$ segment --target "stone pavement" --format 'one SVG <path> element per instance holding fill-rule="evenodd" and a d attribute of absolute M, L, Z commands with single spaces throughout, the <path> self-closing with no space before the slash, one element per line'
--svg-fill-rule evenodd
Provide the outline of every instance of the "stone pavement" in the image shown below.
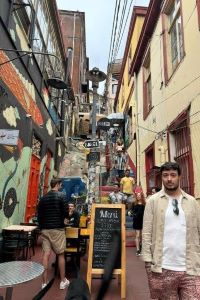
<path fill-rule="evenodd" d="M 150 299 L 147 280 L 143 261 L 142 263 L 141 257 L 136 257 L 135 252 L 136 251 L 134 247 L 126 247 L 127 253 L 127 295 L 126 300 L 148 300 Z M 13 292 L 13 300 L 31 300 L 39 291 L 41 287 L 41 277 L 26 283 L 15 286 Z M 54 284 L 48 292 L 43 298 L 45 300 L 64 300 L 67 290 L 59 290 L 59 278 L 56 278 Z M 120 287 L 117 283 L 117 279 L 112 279 L 111 284 L 109 290 L 104 299 L 107 300 L 120 300 Z M 93 279 L 92 284 L 92 300 L 95 300 L 101 281 L 100 279 Z M 87 263 L 87 259 L 81 259 L 81 275 L 84 279 L 86 277 Z M 36 255 L 31 259 L 34 261 L 41 262 L 42 256 L 41 246 L 37 246 Z M 54 273 L 54 268 L 50 266 L 49 278 L 52 278 Z M 5 289 L 0 289 L 0 295 L 5 296 Z M 51 262 L 55 261 L 54 260 L 54 255 L 51 256 Z"/>

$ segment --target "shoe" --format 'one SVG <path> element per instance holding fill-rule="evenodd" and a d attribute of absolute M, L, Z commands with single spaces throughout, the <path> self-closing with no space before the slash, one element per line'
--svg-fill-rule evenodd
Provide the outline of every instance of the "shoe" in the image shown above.
<path fill-rule="evenodd" d="M 136 251 L 136 256 L 140 256 L 141 255 L 139 250 Z"/>
<path fill-rule="evenodd" d="M 66 277 L 65 280 L 66 281 L 61 281 L 60 284 L 60 289 L 65 289 L 68 285 L 69 287 L 70 282 Z"/>
<path fill-rule="evenodd" d="M 44 289 L 47 285 L 47 283 L 43 283 L 41 287 L 41 289 Z"/>

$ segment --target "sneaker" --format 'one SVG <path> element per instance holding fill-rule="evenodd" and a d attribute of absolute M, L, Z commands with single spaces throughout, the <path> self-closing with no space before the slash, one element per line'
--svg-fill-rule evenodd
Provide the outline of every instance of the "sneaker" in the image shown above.
<path fill-rule="evenodd" d="M 65 289 L 68 285 L 69 287 L 70 282 L 66 277 L 65 280 L 60 282 L 60 289 Z"/>
<path fill-rule="evenodd" d="M 47 283 L 43 283 L 41 287 L 41 289 L 44 289 L 47 285 Z"/>
<path fill-rule="evenodd" d="M 136 251 L 136 256 L 140 256 L 141 255 L 139 250 Z"/>

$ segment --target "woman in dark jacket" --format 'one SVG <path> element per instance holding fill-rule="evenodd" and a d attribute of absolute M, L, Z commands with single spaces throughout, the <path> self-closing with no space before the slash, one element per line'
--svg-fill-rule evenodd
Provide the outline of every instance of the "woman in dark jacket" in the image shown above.
<path fill-rule="evenodd" d="M 143 218 L 145 206 L 145 201 L 143 193 L 142 192 L 136 194 L 136 200 L 135 204 L 133 208 L 133 229 L 135 230 L 135 234 L 136 250 L 136 254 L 138 257 L 141 253 L 142 232 L 143 222 Z"/>

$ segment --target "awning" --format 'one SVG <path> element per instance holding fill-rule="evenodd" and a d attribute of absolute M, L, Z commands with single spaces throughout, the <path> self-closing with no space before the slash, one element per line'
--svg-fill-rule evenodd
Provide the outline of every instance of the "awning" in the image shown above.
<path fill-rule="evenodd" d="M 113 113 L 109 115 L 106 117 L 109 119 L 120 119 L 124 120 L 124 114 L 122 113 Z"/>

